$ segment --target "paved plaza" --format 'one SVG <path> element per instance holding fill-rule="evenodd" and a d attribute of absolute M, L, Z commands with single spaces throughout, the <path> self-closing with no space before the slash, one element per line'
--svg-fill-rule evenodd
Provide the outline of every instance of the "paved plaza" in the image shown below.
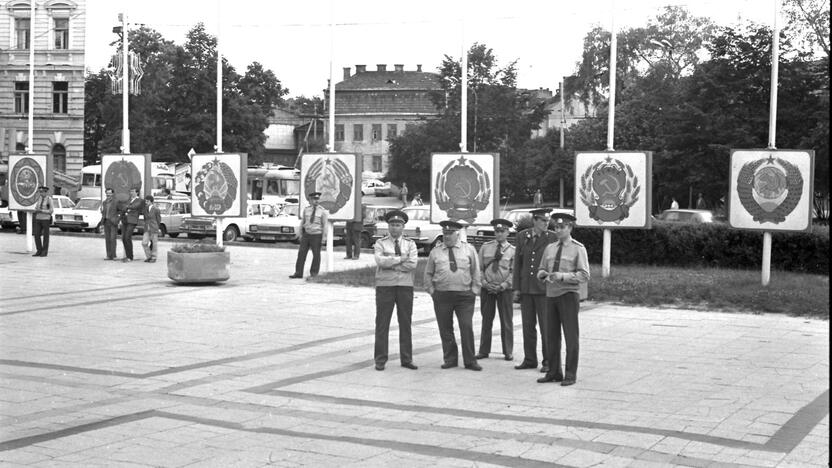
<path fill-rule="evenodd" d="M 581 315 L 581 359 L 576 386 L 535 383 L 542 373 L 512 368 L 522 360 L 522 337 L 519 308 L 515 310 L 515 362 L 502 361 L 497 324 L 491 358 L 480 361 L 483 372 L 442 368 L 442 351 L 429 295 L 416 292 L 413 321 L 414 371 L 400 367 L 395 354 L 382 373 L 373 368 L 374 290 L 290 280 L 296 252 L 294 246 L 231 246 L 231 280 L 219 286 L 180 286 L 167 279 L 166 252 L 173 243 L 161 242 L 159 263 L 144 263 L 139 240 L 135 241 L 137 262 L 105 262 L 103 237 L 53 236 L 47 258 L 31 258 L 22 235 L 0 234 L 0 466 L 433 467 L 631 466 L 636 467 L 829 466 L 829 321 L 794 317 L 630 307 L 585 301 Z M 367 251 L 359 261 L 344 260 L 341 246 L 336 249 L 335 269 L 355 268 L 373 262 Z M 391 326 L 390 351 L 398 351 L 397 327 Z"/>

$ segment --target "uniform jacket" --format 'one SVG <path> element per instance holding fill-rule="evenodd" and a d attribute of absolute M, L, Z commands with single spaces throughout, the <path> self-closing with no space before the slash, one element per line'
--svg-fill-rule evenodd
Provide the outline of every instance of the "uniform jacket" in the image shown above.
<path fill-rule="evenodd" d="M 583 244 L 570 237 L 563 242 L 559 241 L 548 245 L 544 251 L 543 258 L 539 269 L 548 273 L 561 273 L 561 280 L 551 276 L 549 281 L 545 281 L 547 297 L 557 297 L 569 292 L 575 292 L 580 294 L 580 284 L 588 282 L 590 277 L 587 251 Z M 558 248 L 563 244 L 557 270 L 554 269 Z"/>
<path fill-rule="evenodd" d="M 478 255 L 475 248 L 466 242 L 458 241 L 455 245 L 450 248 L 443 243 L 431 250 L 424 272 L 423 283 L 428 293 L 433 295 L 434 291 L 469 291 L 476 296 L 480 293 L 481 285 L 481 274 Z M 454 256 L 457 266 L 456 271 L 451 271 L 449 249 L 454 249 Z"/>
<path fill-rule="evenodd" d="M 404 236 L 400 236 L 399 243 L 401 254 L 398 258 L 395 253 L 395 240 L 389 234 L 374 243 L 374 255 L 377 266 L 375 278 L 377 287 L 382 286 L 414 286 L 414 273 L 418 259 L 418 248 L 414 241 Z"/>
<path fill-rule="evenodd" d="M 537 277 L 544 251 L 546 246 L 557 241 L 556 233 L 546 230 L 534 242 L 533 235 L 533 227 L 519 232 L 516 236 L 515 246 L 514 277 L 513 287 L 521 294 L 529 294 L 546 295 L 546 287 Z"/>
<path fill-rule="evenodd" d="M 134 225 L 138 224 L 139 216 L 144 212 L 144 208 L 145 204 L 143 199 L 137 197 L 131 201 L 129 201 L 123 209 L 122 220 L 125 224 L 130 224 Z"/>
<path fill-rule="evenodd" d="M 320 234 L 324 234 L 329 215 L 328 211 L 319 204 L 316 208 L 310 204 L 304 208 L 301 220 L 302 234 L 308 234 L 313 235 Z M 314 220 L 313 217 L 313 211 L 314 213 Z"/>
<path fill-rule="evenodd" d="M 513 271 L 515 252 L 515 248 L 507 242 L 502 249 L 502 256 L 497 265 L 497 271 L 494 271 L 494 265 L 497 249 L 501 248 L 496 240 L 492 240 L 483 244 L 480 248 L 479 253 L 480 264 L 483 274 L 482 278 L 483 288 L 487 285 L 498 286 L 502 286 L 503 290 L 513 290 Z"/>
<path fill-rule="evenodd" d="M 146 208 L 144 212 L 144 217 L 145 231 L 151 233 L 159 233 L 160 229 L 161 219 L 161 214 L 159 208 L 152 203 L 146 203 Z"/>

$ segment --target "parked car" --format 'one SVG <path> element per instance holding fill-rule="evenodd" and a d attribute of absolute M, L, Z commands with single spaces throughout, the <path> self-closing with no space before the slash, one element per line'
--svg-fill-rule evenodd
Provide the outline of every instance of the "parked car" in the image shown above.
<path fill-rule="evenodd" d="M 68 215 L 73 215 L 73 209 L 75 208 L 75 204 L 69 197 L 62 195 L 52 195 L 53 206 L 52 225 L 55 226 L 55 222 L 59 216 Z M 66 228 L 61 228 L 62 232 L 66 230 Z"/>
<path fill-rule="evenodd" d="M 0 228 L 5 229 L 12 229 L 19 225 L 16 210 L 10 210 L 8 206 L 0 207 Z"/>
<path fill-rule="evenodd" d="M 251 223 L 258 223 L 267 218 L 274 216 L 276 212 L 274 205 L 268 202 L 252 200 L 248 200 L 247 217 L 225 217 L 223 223 L 224 227 L 223 234 L 223 240 L 227 242 L 233 241 L 240 237 L 248 239 L 248 228 Z M 181 232 L 186 233 L 189 238 L 198 238 L 211 237 L 215 236 L 216 230 L 216 218 L 204 216 L 192 216 L 184 219 L 180 227 Z"/>
<path fill-rule="evenodd" d="M 298 242 L 300 238 L 301 226 L 301 221 L 298 215 L 299 205 L 296 203 L 286 203 L 274 217 L 265 218 L 257 222 L 250 222 L 247 233 L 248 237 L 256 241 L 287 241 Z"/>
<path fill-rule="evenodd" d="M 373 245 L 378 230 L 377 226 L 379 222 L 384 222 L 386 213 L 393 210 L 401 209 L 401 206 L 385 205 L 376 205 L 362 204 L 363 222 L 363 228 L 361 234 L 361 248 L 368 248 Z M 346 221 L 335 221 L 333 224 L 334 240 L 345 240 L 346 235 L 345 231 L 346 225 Z"/>
<path fill-rule="evenodd" d="M 694 224 L 718 222 L 713 212 L 709 210 L 685 209 L 669 209 L 662 212 L 656 219 L 659 221 L 673 223 L 683 223 Z"/>
<path fill-rule="evenodd" d="M 430 222 L 430 206 L 426 205 L 420 206 L 413 206 L 402 208 L 402 211 L 407 214 L 409 219 L 404 228 L 403 234 L 416 242 L 417 247 L 425 253 L 429 253 L 433 248 L 442 242 L 442 227 L 438 224 L 434 224 Z M 377 239 L 386 234 L 387 230 L 387 222 L 378 222 L 377 227 L 378 233 L 373 237 Z M 476 231 L 476 226 L 468 226 L 466 229 L 466 236 L 472 236 Z"/>
<path fill-rule="evenodd" d="M 521 208 L 512 210 L 505 214 L 503 218 L 512 222 L 515 226 L 509 229 L 509 235 L 516 233 L 516 228 L 522 219 L 531 217 L 531 212 L 539 208 Z M 492 226 L 488 225 L 489 226 L 479 226 L 477 229 L 477 236 L 494 236 L 494 231 Z M 574 210 L 565 208 L 551 208 L 550 216 L 554 217 L 558 214 L 568 214 L 574 216 Z"/>
<path fill-rule="evenodd" d="M 160 231 L 160 236 L 168 235 L 173 238 L 178 237 L 181 231 L 181 226 L 185 219 L 191 216 L 191 202 L 190 198 L 173 198 L 157 200 L 153 203 L 160 211 L 161 218 Z"/>
<path fill-rule="evenodd" d="M 368 179 L 362 181 L 361 185 L 361 189 L 362 195 L 376 195 L 376 188 L 384 188 L 386 183 L 376 179 Z M 387 185 L 389 188 L 389 181 Z"/>
<path fill-rule="evenodd" d="M 100 211 L 102 201 L 100 197 L 85 197 L 80 199 L 73 209 L 68 213 L 60 214 L 55 214 L 53 224 L 64 231 L 69 230 L 76 230 L 80 231 L 87 230 L 92 232 L 103 233 L 102 215 Z"/>

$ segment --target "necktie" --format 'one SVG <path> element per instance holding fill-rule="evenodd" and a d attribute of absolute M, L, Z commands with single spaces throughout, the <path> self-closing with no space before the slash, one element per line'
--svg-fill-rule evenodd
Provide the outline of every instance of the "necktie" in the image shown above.
<path fill-rule="evenodd" d="M 457 266 L 455 258 L 453 251 L 453 247 L 449 247 L 448 250 L 448 255 L 450 267 L 450 270 L 453 272 L 457 271 Z"/>
<path fill-rule="evenodd" d="M 499 268 L 499 263 L 501 259 L 503 254 L 502 251 L 502 247 L 498 244 L 497 243 L 496 253 L 493 261 L 492 262 L 492 268 L 493 272 L 498 272 Z"/>
<path fill-rule="evenodd" d="M 395 239 L 394 249 L 396 257 L 397 256 L 401 256 L 402 253 L 400 247 L 399 240 L 397 239 Z"/>
<path fill-rule="evenodd" d="M 316 214 L 317 205 L 315 206 L 313 206 L 313 210 L 311 214 L 310 221 L 309 219 L 310 224 L 314 223 L 315 214 Z"/>
<path fill-rule="evenodd" d="M 559 243 L 558 249 L 557 249 L 554 263 L 553 272 L 558 272 L 559 270 L 559 266 L 561 258 L 563 244 Z"/>

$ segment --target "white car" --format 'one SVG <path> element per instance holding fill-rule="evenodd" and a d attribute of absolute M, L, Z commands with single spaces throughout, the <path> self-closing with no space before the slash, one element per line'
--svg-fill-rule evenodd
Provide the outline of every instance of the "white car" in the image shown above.
<path fill-rule="evenodd" d="M 407 214 L 408 220 L 404 228 L 403 234 L 416 242 L 418 248 L 424 252 L 427 253 L 442 242 L 442 227 L 438 224 L 430 223 L 430 206 L 426 205 L 421 206 L 412 206 L 403 208 L 402 211 Z M 380 222 L 376 224 L 377 232 L 373 239 L 378 239 L 387 233 L 387 222 Z M 466 235 L 470 236 L 476 232 L 476 226 L 468 226 L 466 229 Z"/>
<path fill-rule="evenodd" d="M 390 183 L 388 182 L 386 183 L 376 179 L 370 179 L 366 180 L 363 180 L 361 184 L 361 189 L 362 195 L 377 195 L 377 189 L 382 190 L 388 189 L 389 191 Z"/>
<path fill-rule="evenodd" d="M 289 241 L 298 242 L 300 238 L 301 222 L 298 216 L 299 205 L 295 203 L 289 203 L 282 207 L 276 216 L 264 219 L 258 222 L 249 224 L 248 233 L 248 237 L 256 241 Z"/>
<path fill-rule="evenodd" d="M 102 216 L 100 209 L 102 201 L 97 197 L 86 197 L 80 199 L 73 209 L 69 213 L 59 214 L 55 215 L 53 224 L 64 231 L 69 230 L 87 230 L 98 233 L 103 233 Z"/>
<path fill-rule="evenodd" d="M 10 210 L 8 206 L 0 207 L 0 228 L 5 229 L 12 229 L 19 225 L 18 224 L 17 212 L 14 210 Z"/>
<path fill-rule="evenodd" d="M 69 197 L 61 195 L 52 195 L 53 207 L 53 227 L 55 224 L 55 220 L 60 216 L 69 215 L 73 215 L 73 209 L 75 208 L 75 204 Z M 64 227 L 62 230 L 66 230 Z"/>
<path fill-rule="evenodd" d="M 223 240 L 227 242 L 234 241 L 239 237 L 248 238 L 249 225 L 253 223 L 257 223 L 261 222 L 265 219 L 275 216 L 276 211 L 274 205 L 270 202 L 249 200 L 247 206 L 247 217 L 229 217 L 223 218 Z M 191 216 L 183 220 L 180 229 L 181 232 L 186 233 L 189 238 L 199 238 L 216 236 L 216 218 L 204 216 Z"/>

